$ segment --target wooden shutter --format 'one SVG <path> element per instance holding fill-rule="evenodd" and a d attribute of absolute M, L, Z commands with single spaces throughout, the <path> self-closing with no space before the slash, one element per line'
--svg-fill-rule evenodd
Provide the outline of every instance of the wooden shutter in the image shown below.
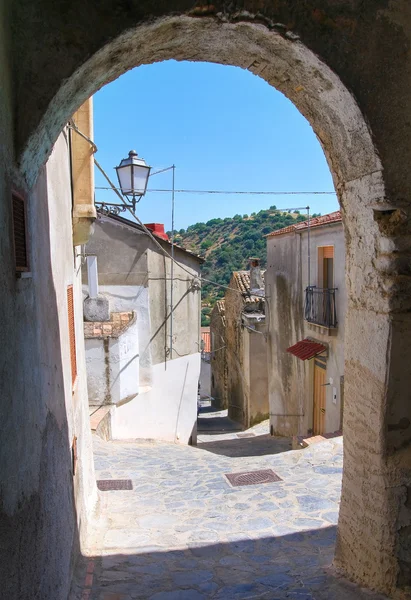
<path fill-rule="evenodd" d="M 67 289 L 68 320 L 69 331 L 70 353 L 71 363 L 72 383 L 73 387 L 77 377 L 76 345 L 75 329 L 74 306 L 73 287 L 71 284 Z"/>
<path fill-rule="evenodd" d="M 323 254 L 323 258 L 326 259 L 330 259 L 334 258 L 334 246 L 324 246 L 323 248 L 322 246 Z"/>
<path fill-rule="evenodd" d="M 15 267 L 17 272 L 24 272 L 29 270 L 27 247 L 26 209 L 25 200 L 13 191 L 12 196 L 13 233 L 15 261 Z"/>

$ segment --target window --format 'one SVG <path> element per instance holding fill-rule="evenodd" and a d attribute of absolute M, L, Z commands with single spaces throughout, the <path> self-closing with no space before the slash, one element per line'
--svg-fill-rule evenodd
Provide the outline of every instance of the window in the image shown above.
<path fill-rule="evenodd" d="M 330 289 L 334 288 L 334 246 L 324 246 L 318 248 L 318 287 L 325 289 Z"/>
<path fill-rule="evenodd" d="M 305 300 L 305 319 L 309 322 L 329 328 L 337 328 L 336 291 L 334 287 L 334 246 L 323 246 L 318 248 L 318 257 L 317 284 L 306 287 Z"/>
<path fill-rule="evenodd" d="M 74 307 L 73 287 L 71 284 L 67 289 L 67 295 L 68 317 L 69 334 L 70 352 L 71 366 L 72 382 L 72 386 L 74 386 L 77 376 L 76 346 L 75 328 Z"/>
<path fill-rule="evenodd" d="M 28 255 L 27 248 L 27 233 L 26 204 L 24 198 L 15 192 L 12 192 L 12 208 L 13 230 L 14 255 L 15 257 L 15 268 L 17 272 L 25 272 L 29 271 Z"/>

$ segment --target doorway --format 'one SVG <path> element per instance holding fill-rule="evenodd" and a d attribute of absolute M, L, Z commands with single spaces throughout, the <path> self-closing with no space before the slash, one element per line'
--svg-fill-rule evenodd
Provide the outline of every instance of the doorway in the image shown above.
<path fill-rule="evenodd" d="M 325 388 L 326 384 L 326 358 L 321 356 L 314 357 L 313 399 L 313 435 L 321 435 L 325 433 L 326 392 Z"/>

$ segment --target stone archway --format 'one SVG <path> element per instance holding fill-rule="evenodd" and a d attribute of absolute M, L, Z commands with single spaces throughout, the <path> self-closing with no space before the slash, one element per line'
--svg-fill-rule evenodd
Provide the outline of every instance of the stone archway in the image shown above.
<path fill-rule="evenodd" d="M 134 66 L 169 59 L 216 62 L 242 67 L 258 75 L 287 96 L 310 122 L 322 145 L 331 170 L 343 213 L 347 246 L 347 280 L 350 299 L 347 321 L 345 411 L 345 465 L 336 562 L 350 578 L 369 586 L 388 592 L 405 585 L 409 579 L 410 550 L 408 541 L 411 516 L 408 497 L 411 478 L 411 463 L 408 447 L 411 437 L 411 407 L 406 405 L 404 393 L 411 375 L 403 362 L 411 323 L 406 314 L 409 303 L 404 301 L 408 272 L 401 252 L 407 252 L 409 247 L 406 212 L 389 203 L 386 197 L 382 166 L 366 121 L 352 95 L 334 72 L 284 26 L 270 27 L 244 19 L 231 24 L 220 17 L 171 16 L 158 19 L 127 31 L 98 50 L 61 84 L 35 130 L 24 144 L 19 163 L 20 172 L 28 184 L 32 185 L 63 125 L 83 101 L 101 87 Z"/>

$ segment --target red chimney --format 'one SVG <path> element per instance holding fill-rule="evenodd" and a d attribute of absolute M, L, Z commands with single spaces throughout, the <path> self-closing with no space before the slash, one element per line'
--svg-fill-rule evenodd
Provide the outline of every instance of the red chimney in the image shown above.
<path fill-rule="evenodd" d="M 156 223 L 148 223 L 150 224 L 145 224 L 146 227 L 153 232 L 154 235 L 161 238 L 166 241 L 169 241 L 169 238 L 165 232 L 164 228 L 164 224 Z"/>

